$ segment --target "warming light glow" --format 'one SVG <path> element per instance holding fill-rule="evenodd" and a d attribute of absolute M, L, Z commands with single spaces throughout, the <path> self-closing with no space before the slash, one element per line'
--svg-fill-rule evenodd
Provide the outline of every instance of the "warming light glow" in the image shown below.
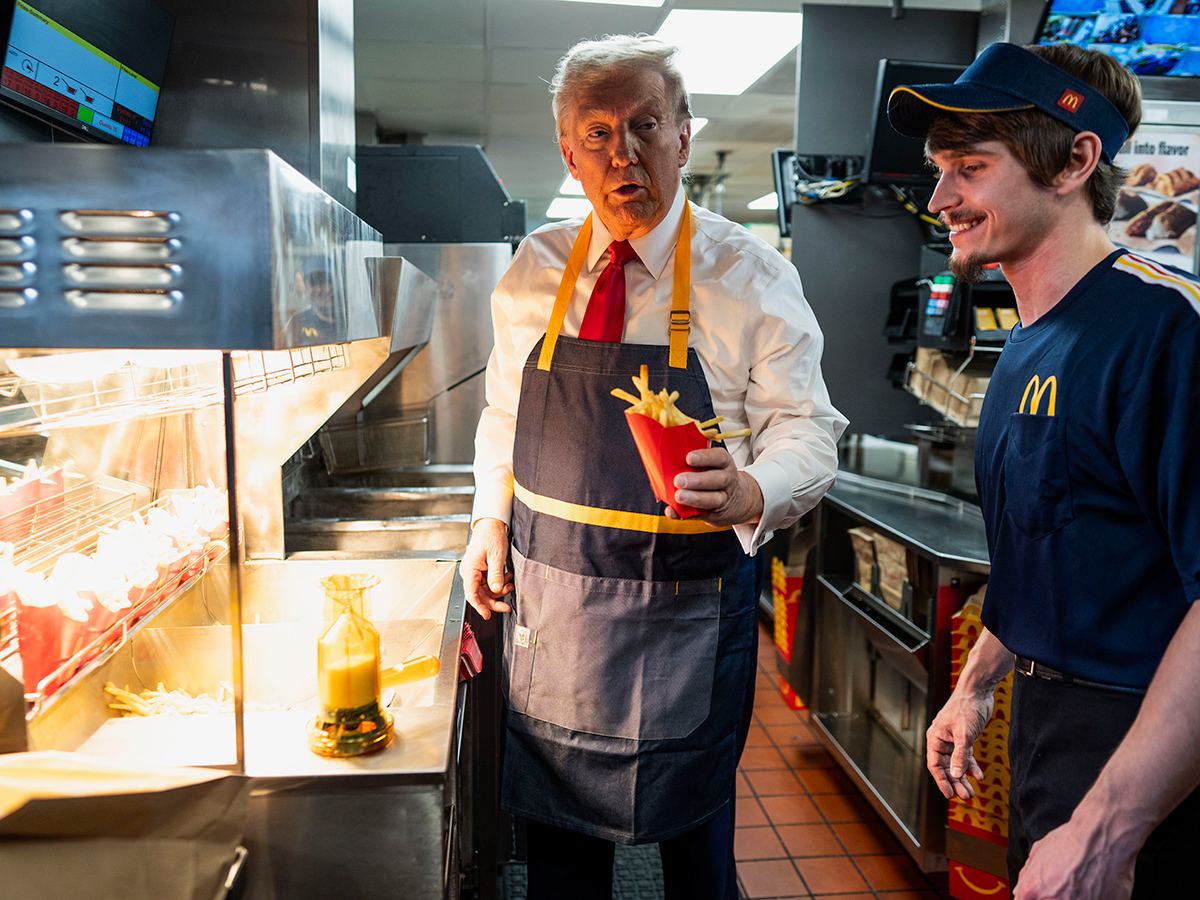
<path fill-rule="evenodd" d="M 673 9 L 655 36 L 682 49 L 678 61 L 689 93 L 733 95 L 741 94 L 801 42 L 802 14 L 748 11 Z"/>

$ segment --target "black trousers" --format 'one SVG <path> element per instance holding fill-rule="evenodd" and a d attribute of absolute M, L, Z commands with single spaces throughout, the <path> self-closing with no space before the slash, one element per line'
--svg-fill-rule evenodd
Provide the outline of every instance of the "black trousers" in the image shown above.
<path fill-rule="evenodd" d="M 1067 821 L 1133 723 L 1142 700 L 1141 696 L 1067 685 L 1018 673 L 1014 677 L 1009 753 L 1012 772 L 1007 863 L 1011 885 L 1015 888 L 1019 871 L 1027 859 L 1033 843 Z M 1200 850 L 1200 789 L 1186 798 L 1152 833 L 1137 859 L 1132 900 L 1195 900 L 1200 894 L 1195 872 L 1195 856 Z M 1151 763 L 1168 764 L 1169 753 Z"/>
<path fill-rule="evenodd" d="M 526 826 L 528 900 L 612 900 L 614 847 L 613 842 L 527 819 Z M 736 775 L 729 801 L 718 813 L 695 829 L 659 844 L 663 867 L 665 900 L 738 900 L 734 851 L 736 796 Z M 740 760 L 753 716 L 755 676 L 750 677 L 738 731 L 737 754 Z M 752 664 L 757 668 L 757 647 L 758 633 L 756 628 L 751 656 Z"/>

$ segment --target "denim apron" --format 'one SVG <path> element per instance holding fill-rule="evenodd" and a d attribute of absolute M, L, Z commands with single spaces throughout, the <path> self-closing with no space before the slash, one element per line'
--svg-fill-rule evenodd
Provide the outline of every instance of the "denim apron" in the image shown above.
<path fill-rule="evenodd" d="M 514 446 L 514 495 L 511 556 L 515 581 L 511 613 L 504 617 L 503 687 L 506 725 L 501 802 L 512 813 L 621 843 L 657 842 L 694 829 L 730 802 L 737 763 L 737 731 L 754 671 L 753 639 L 757 625 L 754 566 L 731 529 L 667 518 L 653 493 L 623 414 L 627 404 L 609 394 L 614 387 L 631 389 L 630 377 L 648 365 L 651 390 L 679 390 L 678 407 L 702 421 L 714 417 L 710 393 L 695 351 L 688 348 L 691 214 L 687 204 L 677 244 L 669 346 L 584 341 L 558 335 L 590 242 L 591 218 L 585 223 L 571 253 L 546 335 L 532 351 L 523 371 Z"/>

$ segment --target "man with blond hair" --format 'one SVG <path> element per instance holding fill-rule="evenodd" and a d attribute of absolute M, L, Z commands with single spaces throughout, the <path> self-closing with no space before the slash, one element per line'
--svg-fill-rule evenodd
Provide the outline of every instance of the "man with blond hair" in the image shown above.
<path fill-rule="evenodd" d="M 1067 44 L 1026 48 L 995 43 L 953 84 L 902 86 L 890 98 L 889 118 L 900 132 L 926 139 L 926 153 L 941 175 L 929 205 L 950 230 L 952 272 L 972 279 L 984 264 L 999 263 L 1016 296 L 1019 315 L 988 386 L 977 433 L 976 475 L 991 554 L 991 573 L 981 619 L 985 627 L 949 700 L 927 731 L 927 765 L 945 797 L 971 798 L 981 771 L 971 749 L 992 712 L 992 690 L 1014 668 L 1009 747 L 1011 772 L 1008 867 L 1015 900 L 1122 900 L 1133 897 L 1172 900 L 1197 897 L 1193 856 L 1200 834 L 1200 568 L 1200 283 L 1192 276 L 1115 247 L 1105 234 L 1124 175 L 1113 159 L 1141 120 L 1138 80 L 1110 56 Z"/>
<path fill-rule="evenodd" d="M 690 107 L 671 47 L 654 38 L 621 36 L 579 43 L 561 60 L 551 89 L 561 155 L 593 206 L 591 215 L 543 227 L 526 238 L 492 297 L 495 348 L 487 370 L 487 405 L 478 428 L 473 531 L 461 568 L 467 598 L 483 617 L 503 612 L 505 731 L 501 804 L 527 820 L 529 898 L 610 898 L 614 843 L 660 843 L 666 894 L 672 900 L 735 900 L 734 781 L 752 710 L 757 632 L 757 549 L 818 502 L 835 477 L 837 440 L 846 422 L 830 403 L 820 372 L 821 335 L 792 265 L 745 229 L 688 202 L 680 181 L 691 150 Z M 724 447 L 693 450 L 672 486 L 674 503 L 699 510 L 685 519 L 656 500 L 613 388 L 626 388 L 644 365 L 651 390 L 678 391 L 677 407 L 701 421 L 723 416 L 722 429 L 748 431 Z"/>

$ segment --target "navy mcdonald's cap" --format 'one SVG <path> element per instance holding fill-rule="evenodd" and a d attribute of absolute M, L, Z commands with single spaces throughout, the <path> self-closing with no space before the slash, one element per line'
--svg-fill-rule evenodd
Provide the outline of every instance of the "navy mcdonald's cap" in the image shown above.
<path fill-rule="evenodd" d="M 890 123 L 899 133 L 923 139 L 937 110 L 966 113 L 1004 112 L 1036 108 L 1078 132 L 1094 132 L 1101 140 L 1104 152 L 1110 163 L 1129 136 L 1128 123 L 1108 98 L 1089 85 L 1020 46 L 1008 43 L 994 43 L 985 49 L 954 83 L 898 86 L 890 95 L 887 110 Z"/>

